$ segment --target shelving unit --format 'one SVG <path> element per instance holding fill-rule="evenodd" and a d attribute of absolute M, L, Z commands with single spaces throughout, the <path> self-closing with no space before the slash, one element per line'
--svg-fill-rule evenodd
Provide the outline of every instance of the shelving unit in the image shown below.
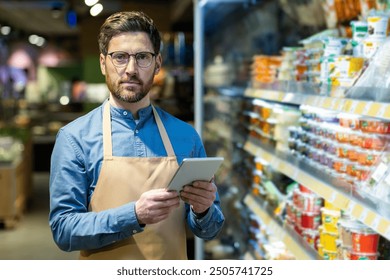
<path fill-rule="evenodd" d="M 253 140 L 250 140 L 245 143 L 244 149 L 255 156 L 260 156 L 269 162 L 272 167 L 300 183 L 306 186 L 310 186 L 313 191 L 336 206 L 349 212 L 351 216 L 359 220 L 379 233 L 390 240 L 390 219 L 376 211 L 372 202 L 365 200 L 359 200 L 352 196 L 351 190 L 346 191 L 344 186 L 337 182 L 333 181 L 314 169 L 304 162 L 294 157 L 275 152 L 269 148 L 264 148 Z"/>
<path fill-rule="evenodd" d="M 385 238 L 390 240 L 390 211 L 385 211 L 386 207 L 378 208 L 378 203 L 385 203 L 366 194 L 347 184 L 337 180 L 314 166 L 306 159 L 288 152 L 283 153 L 270 144 L 253 137 L 245 138 L 250 134 L 237 136 L 241 131 L 229 129 L 230 123 L 225 121 L 209 123 L 205 120 L 203 94 L 208 88 L 204 86 L 204 31 L 206 22 L 209 17 L 205 16 L 206 7 L 216 6 L 221 7 L 224 2 L 240 4 L 249 3 L 248 1 L 195 1 L 195 47 L 198 51 L 195 55 L 195 126 L 202 136 L 203 129 L 221 139 L 220 146 L 225 145 L 227 141 L 222 139 L 233 141 L 233 136 L 237 142 L 242 141 L 242 148 L 245 154 L 264 159 L 274 170 L 309 188 L 315 193 L 335 206 L 374 230 Z M 259 85 L 254 82 L 244 90 L 242 98 L 247 100 L 258 99 L 297 107 L 303 105 L 345 113 L 368 117 L 390 120 L 390 106 L 389 95 L 385 94 L 374 100 L 372 96 L 364 96 L 360 99 L 342 98 L 320 95 L 319 85 L 289 81 L 281 81 L 274 84 Z M 243 197 L 244 211 L 252 212 L 264 222 L 266 226 L 276 237 L 284 242 L 288 250 L 298 259 L 317 259 L 321 258 L 315 250 L 303 242 L 301 236 L 284 224 L 267 209 L 264 202 L 252 192 L 253 188 L 252 184 L 242 181 L 239 191 Z M 227 219 L 236 219 L 230 216 L 229 209 Z M 241 124 L 248 133 L 246 124 Z M 236 226 L 237 220 L 229 226 Z M 244 158 L 240 164 L 245 166 Z M 220 92 L 222 100 L 225 94 Z M 233 169 L 239 166 L 232 164 Z M 238 186 L 232 184 L 232 189 Z M 369 89 L 370 93 L 376 92 Z M 248 37 L 248 33 L 242 37 Z M 390 209 L 390 203 L 386 208 Z M 242 223 L 248 222 L 244 219 Z M 236 170 L 232 169 L 232 174 Z"/>
<path fill-rule="evenodd" d="M 248 194 L 245 198 L 244 201 L 248 208 L 252 210 L 257 216 L 261 218 L 264 223 L 267 224 L 268 229 L 272 232 L 272 234 L 284 243 L 289 251 L 295 255 L 298 259 L 303 260 L 311 260 L 320 259 L 316 251 L 306 243 L 302 239 L 301 237 L 297 235 L 295 231 L 287 226 L 282 224 L 274 218 L 272 214 L 268 213 L 260 201 L 256 199 L 253 195 Z"/>
<path fill-rule="evenodd" d="M 259 89 L 248 88 L 245 92 L 245 96 L 253 98 L 257 98 L 272 101 L 292 104 L 301 105 L 308 105 L 325 109 L 332 110 L 354 114 L 380 118 L 390 119 L 390 103 L 386 103 L 343 98 L 336 98 L 323 96 L 313 95 L 291 92 L 285 92 L 277 90 Z"/>

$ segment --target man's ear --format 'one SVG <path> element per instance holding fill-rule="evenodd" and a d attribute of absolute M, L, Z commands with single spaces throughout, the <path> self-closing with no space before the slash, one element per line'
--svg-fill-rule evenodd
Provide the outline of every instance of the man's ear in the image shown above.
<path fill-rule="evenodd" d="M 105 68 L 105 56 L 102 54 L 100 54 L 100 68 L 103 75 L 107 74 L 106 73 Z"/>
<path fill-rule="evenodd" d="M 161 54 L 158 54 L 156 58 L 156 63 L 154 71 L 154 75 L 157 75 L 160 71 L 162 63 L 162 59 Z"/>

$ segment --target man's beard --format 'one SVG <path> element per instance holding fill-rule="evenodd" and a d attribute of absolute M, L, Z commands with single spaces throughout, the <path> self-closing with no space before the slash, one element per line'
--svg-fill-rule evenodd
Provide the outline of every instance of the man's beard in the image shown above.
<path fill-rule="evenodd" d="M 136 103 L 143 99 L 147 94 L 148 93 L 142 92 L 133 92 L 133 94 L 121 94 L 121 90 L 118 88 L 117 90 L 112 92 L 112 93 L 114 96 L 116 98 L 121 101 L 128 103 Z"/>
<path fill-rule="evenodd" d="M 115 85 L 113 81 L 109 79 L 106 82 L 110 91 L 113 95 L 116 98 L 121 101 L 128 103 L 136 103 L 143 99 L 147 94 L 148 92 L 143 89 L 143 84 L 137 79 L 131 79 L 133 80 L 140 83 L 141 87 L 141 89 L 132 89 L 130 85 L 124 88 L 123 85 L 121 88 L 121 84 L 119 81 L 119 85 Z M 140 91 L 135 91 L 138 90 Z"/>

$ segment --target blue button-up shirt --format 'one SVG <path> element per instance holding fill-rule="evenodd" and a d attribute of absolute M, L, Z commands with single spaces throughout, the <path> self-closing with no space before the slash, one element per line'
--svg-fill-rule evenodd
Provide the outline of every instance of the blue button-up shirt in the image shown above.
<path fill-rule="evenodd" d="M 49 220 L 55 242 L 61 249 L 66 251 L 96 249 L 143 231 L 137 220 L 135 213 L 135 201 L 119 207 L 99 212 L 88 212 L 88 207 L 98 179 L 103 158 L 102 124 L 103 108 L 104 104 L 65 126 L 58 132 L 51 159 L 50 186 L 50 211 Z M 134 119 L 131 112 L 111 106 L 111 117 L 113 152 L 113 156 L 126 157 L 166 157 L 167 155 L 154 118 L 151 106 L 139 111 L 139 121 Z M 201 139 L 192 126 L 174 117 L 161 109 L 156 108 L 168 134 L 178 160 L 178 165 L 185 157 L 205 157 L 206 155 Z M 198 218 L 187 204 L 185 204 L 187 224 L 195 235 L 206 240 L 214 238 L 220 231 L 224 222 L 224 218 L 220 205 L 219 195 L 205 216 Z"/>

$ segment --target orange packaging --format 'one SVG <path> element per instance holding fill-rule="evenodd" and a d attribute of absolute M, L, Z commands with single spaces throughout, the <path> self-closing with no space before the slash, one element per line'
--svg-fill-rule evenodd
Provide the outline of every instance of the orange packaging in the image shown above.
<path fill-rule="evenodd" d="M 373 254 L 361 253 L 351 252 L 350 255 L 350 260 L 377 260 L 378 254 Z"/>
<path fill-rule="evenodd" d="M 390 122 L 385 121 L 381 120 L 369 119 L 361 119 L 359 125 L 360 125 L 360 129 L 364 132 L 374 133 L 385 134 L 389 134 L 390 132 Z"/>
<path fill-rule="evenodd" d="M 363 140 L 361 143 L 361 147 L 367 149 L 380 151 L 381 150 L 385 147 L 387 143 L 387 139 L 383 137 L 373 134 L 367 134 L 363 139 Z"/>
<path fill-rule="evenodd" d="M 380 157 L 380 153 L 375 151 L 372 151 L 360 150 L 358 154 L 357 162 L 362 165 L 367 165 L 369 166 L 374 165 L 377 163 L 378 163 Z"/>
<path fill-rule="evenodd" d="M 379 234 L 370 230 L 364 228 L 362 229 L 353 229 L 352 232 L 352 252 L 355 253 L 360 253 L 377 254 L 379 239 Z"/>

